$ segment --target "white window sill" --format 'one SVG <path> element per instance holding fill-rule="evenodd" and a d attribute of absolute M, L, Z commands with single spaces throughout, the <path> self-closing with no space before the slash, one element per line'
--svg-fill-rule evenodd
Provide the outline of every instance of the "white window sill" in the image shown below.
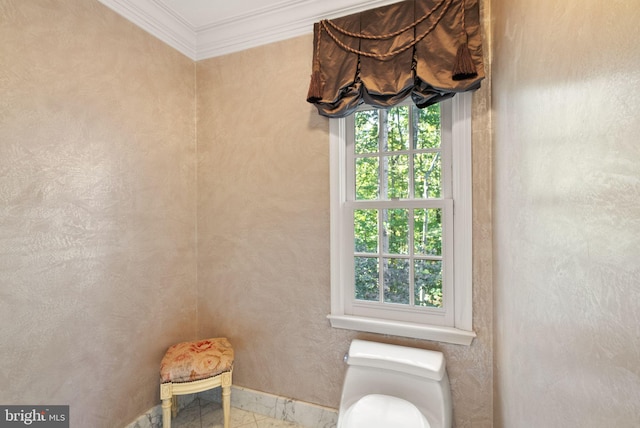
<path fill-rule="evenodd" d="M 475 332 L 455 328 L 394 321 L 346 315 L 327 315 L 332 327 L 336 328 L 361 331 L 398 336 L 429 340 L 461 345 L 470 345 L 476 336 Z"/>

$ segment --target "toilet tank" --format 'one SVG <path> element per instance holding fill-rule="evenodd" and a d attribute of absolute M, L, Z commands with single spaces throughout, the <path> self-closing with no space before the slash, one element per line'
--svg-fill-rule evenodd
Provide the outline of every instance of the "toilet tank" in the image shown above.
<path fill-rule="evenodd" d="M 444 355 L 440 352 L 374 342 L 359 340 L 352 340 L 348 355 L 347 363 L 350 365 L 361 366 L 384 369 L 400 372 L 433 380 L 440 381 L 446 373 Z"/>
<path fill-rule="evenodd" d="M 440 352 L 360 340 L 352 340 L 346 359 L 348 365 L 344 382 L 340 406 L 341 413 L 363 397 L 370 394 L 380 394 L 394 396 L 408 401 L 415 405 L 428 420 L 432 428 L 450 428 L 452 411 L 450 389 L 444 356 Z"/>

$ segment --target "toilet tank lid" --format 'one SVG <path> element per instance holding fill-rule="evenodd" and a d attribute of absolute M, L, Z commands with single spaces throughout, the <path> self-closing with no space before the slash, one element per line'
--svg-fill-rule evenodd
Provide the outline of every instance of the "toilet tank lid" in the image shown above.
<path fill-rule="evenodd" d="M 427 378 L 438 381 L 442 379 L 445 373 L 445 362 L 443 354 L 440 352 L 395 345 L 367 341 L 356 339 L 352 341 L 349 351 L 347 362 L 350 365 L 363 366 L 387 369 L 406 373 Z"/>

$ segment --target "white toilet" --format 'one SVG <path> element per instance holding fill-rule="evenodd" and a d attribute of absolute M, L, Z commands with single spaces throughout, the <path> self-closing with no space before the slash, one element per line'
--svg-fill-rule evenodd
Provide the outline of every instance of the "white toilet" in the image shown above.
<path fill-rule="evenodd" d="M 439 352 L 353 339 L 345 360 L 348 364 L 341 398 L 337 428 L 451 428 L 452 420 L 452 409 L 450 388 L 443 354 Z"/>

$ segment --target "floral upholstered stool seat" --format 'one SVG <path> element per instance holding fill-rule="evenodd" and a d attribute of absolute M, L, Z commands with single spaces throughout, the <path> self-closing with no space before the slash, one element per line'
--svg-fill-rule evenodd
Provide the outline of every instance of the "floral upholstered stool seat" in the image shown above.
<path fill-rule="evenodd" d="M 163 420 L 163 428 L 170 428 L 172 415 L 176 416 L 178 410 L 176 396 L 195 393 L 218 387 L 222 387 L 222 399 L 224 422 L 224 428 L 229 428 L 230 400 L 234 354 L 233 348 L 226 338 L 213 338 L 209 339 L 191 342 L 185 342 L 174 345 L 169 348 L 162 360 L 160 373 L 161 381 L 160 393 L 162 402 Z"/>

